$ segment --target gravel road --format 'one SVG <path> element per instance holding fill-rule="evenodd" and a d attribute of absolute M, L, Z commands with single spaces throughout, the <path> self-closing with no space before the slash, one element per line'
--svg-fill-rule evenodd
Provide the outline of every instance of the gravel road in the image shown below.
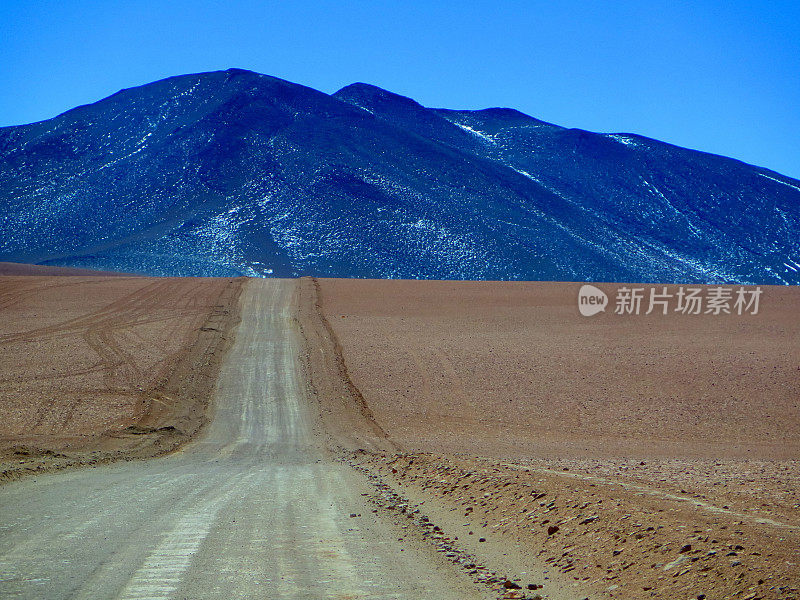
<path fill-rule="evenodd" d="M 398 528 L 373 514 L 361 495 L 370 490 L 358 474 L 327 457 L 313 434 L 314 415 L 307 405 L 297 362 L 298 346 L 293 318 L 294 281 L 252 280 L 242 295 L 242 321 L 219 377 L 213 420 L 200 437 L 176 454 L 148 461 L 135 461 L 37 476 L 0 486 L 0 597 L 41 599 L 70 598 L 164 599 L 169 598 L 355 598 L 462 599 L 482 596 L 426 547 L 398 541 Z"/>

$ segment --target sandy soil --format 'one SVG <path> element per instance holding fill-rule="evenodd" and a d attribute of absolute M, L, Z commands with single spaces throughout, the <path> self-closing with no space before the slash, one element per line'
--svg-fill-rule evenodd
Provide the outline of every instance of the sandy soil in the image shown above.
<path fill-rule="evenodd" d="M 765 288 L 759 315 L 599 315 L 581 318 L 576 307 L 578 284 L 355 281 L 302 279 L 299 283 L 297 317 L 305 346 L 301 353 L 317 435 L 374 483 L 373 509 L 396 518 L 401 542 L 416 535 L 502 598 L 593 598 L 797 599 L 800 567 L 800 292 L 795 288 Z M 238 310 L 239 280 L 0 276 L 0 439 L 4 477 L 47 468 L 168 452 L 198 431 Z M 613 297 L 616 285 L 600 285 Z"/>
<path fill-rule="evenodd" d="M 207 419 L 205 413 L 229 331 L 238 318 L 237 299 L 242 281 L 226 279 L 159 279 L 135 277 L 33 276 L 0 276 L 0 408 L 0 469 L 5 479 L 40 470 L 121 458 L 150 456 L 172 450 L 197 432 Z"/>
<path fill-rule="evenodd" d="M 128 274 L 115 272 L 99 271 L 67 267 L 61 267 L 29 264 L 23 263 L 0 262 L 0 276 L 102 276 L 106 277 L 111 276 L 133 276 Z"/>
<path fill-rule="evenodd" d="M 443 536 L 460 537 L 445 527 L 445 516 L 456 510 L 488 541 L 479 545 L 478 559 L 488 563 L 515 548 L 527 548 L 527 572 L 547 577 L 543 597 L 571 581 L 601 598 L 796 598 L 800 571 L 800 359 L 800 289 L 765 287 L 758 315 L 614 315 L 612 311 L 584 318 L 577 311 L 578 284 L 360 281 L 320 280 L 317 301 L 343 362 L 337 374 L 348 377 L 379 428 L 401 450 L 360 453 L 350 459 L 411 502 L 441 507 Z M 375 496 L 378 506 L 386 506 L 385 489 Z M 613 299 L 617 285 L 600 285 Z"/>
<path fill-rule="evenodd" d="M 407 448 L 521 458 L 564 456 L 623 457 L 800 458 L 800 289 L 767 287 L 757 316 L 620 315 L 602 314 L 587 319 L 577 314 L 577 284 L 536 283 L 420 282 L 319 280 L 325 314 L 341 344 L 352 381 L 366 398 L 379 424 Z"/>
<path fill-rule="evenodd" d="M 300 361 L 306 385 L 307 397 L 314 405 L 319 421 L 314 428 L 314 434 L 323 439 L 329 448 L 351 450 L 366 448 L 376 451 L 383 450 L 390 451 L 398 449 L 377 422 L 363 395 L 353 384 L 343 357 L 342 349 L 320 304 L 319 282 L 312 278 L 301 278 L 298 283 L 296 314 L 303 345 L 301 352 Z"/>

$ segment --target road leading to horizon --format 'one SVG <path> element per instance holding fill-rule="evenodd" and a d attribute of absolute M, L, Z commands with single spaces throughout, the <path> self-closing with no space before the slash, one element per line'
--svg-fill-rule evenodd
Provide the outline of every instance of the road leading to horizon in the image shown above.
<path fill-rule="evenodd" d="M 372 514 L 361 496 L 368 488 L 354 471 L 327 458 L 315 441 L 297 364 L 298 344 L 292 321 L 293 281 L 282 280 L 250 280 L 242 296 L 242 320 L 219 377 L 213 421 L 201 437 L 176 454 L 154 460 L 125 462 L 28 478 L 0 486 L 0 598 L 58 599 L 275 598 L 314 599 L 318 598 L 457 599 L 483 597 L 454 574 L 428 549 L 399 544 L 395 528 Z"/>

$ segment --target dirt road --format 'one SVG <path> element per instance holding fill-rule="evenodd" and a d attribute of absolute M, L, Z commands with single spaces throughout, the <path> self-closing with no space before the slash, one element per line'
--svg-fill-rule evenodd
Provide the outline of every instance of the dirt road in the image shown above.
<path fill-rule="evenodd" d="M 213 421 L 202 436 L 181 451 L 167 457 L 43 475 L 11 482 L 0 489 L 0 598 L 151 598 L 435 598 L 439 599 L 483 597 L 467 580 L 456 574 L 427 547 L 400 543 L 395 525 L 377 520 L 362 498 L 368 487 L 352 470 L 329 459 L 311 432 L 315 419 L 303 401 L 303 389 L 296 365 L 298 344 L 293 321 L 294 282 L 252 280 L 242 294 L 242 318 L 235 341 L 223 365 L 218 384 Z"/>

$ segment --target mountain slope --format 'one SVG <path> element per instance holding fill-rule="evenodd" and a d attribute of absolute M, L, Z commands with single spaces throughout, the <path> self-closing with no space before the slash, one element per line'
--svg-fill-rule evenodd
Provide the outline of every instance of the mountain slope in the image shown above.
<path fill-rule="evenodd" d="M 410 99 L 364 84 L 353 84 L 331 95 L 271 77 L 233 69 L 225 71 L 175 77 L 120 92 L 95 104 L 79 107 L 48 121 L 0 130 L 0 260 L 171 275 L 247 275 L 493 279 L 533 279 L 697 282 L 800 283 L 800 182 L 724 157 L 687 150 L 635 135 L 599 134 L 551 125 L 510 109 L 463 111 L 425 108 Z"/>

